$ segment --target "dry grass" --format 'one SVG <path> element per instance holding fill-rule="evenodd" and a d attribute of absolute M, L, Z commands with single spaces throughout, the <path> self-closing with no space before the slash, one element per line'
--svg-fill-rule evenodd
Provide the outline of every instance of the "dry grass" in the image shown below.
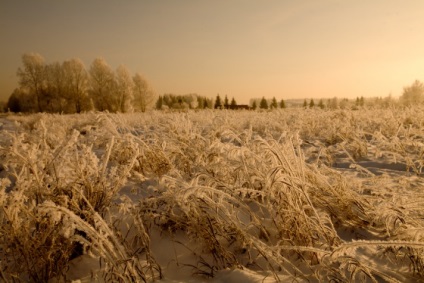
<path fill-rule="evenodd" d="M 375 282 L 379 281 L 398 282 L 422 280 L 424 274 L 422 205 L 424 195 L 419 190 L 424 150 L 424 130 L 422 108 L 346 111 L 292 110 L 257 113 L 253 112 L 209 111 L 180 113 L 153 113 L 128 115 L 90 114 L 75 116 L 43 115 L 8 117 L 17 122 L 16 131 L 3 140 L 0 150 L 4 177 L 0 183 L 0 278 L 5 282 L 28 281 L 44 282 L 53 278 L 66 280 L 66 271 L 70 261 L 85 252 L 97 257 L 103 262 L 101 272 L 106 281 L 151 281 L 162 277 L 162 271 L 151 248 L 153 229 L 191 251 L 197 261 L 180 263 L 191 268 L 196 275 L 212 276 L 225 268 L 246 268 L 272 272 L 276 281 L 286 275 L 295 280 L 350 282 L 355 281 Z M 142 193 L 136 196 L 121 191 L 130 183 L 142 188 Z M 368 164 L 382 164 L 381 168 L 372 167 Z"/>

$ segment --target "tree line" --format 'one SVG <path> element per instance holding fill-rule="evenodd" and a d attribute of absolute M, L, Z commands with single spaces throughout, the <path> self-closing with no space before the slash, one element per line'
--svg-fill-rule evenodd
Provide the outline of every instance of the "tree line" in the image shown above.
<path fill-rule="evenodd" d="M 159 96 L 156 102 L 156 110 L 177 109 L 235 109 L 247 109 L 252 108 L 247 105 L 239 105 L 233 97 L 230 102 L 228 99 L 227 94 L 223 101 L 218 93 L 215 100 L 196 94 L 178 95 L 170 94 L 166 94 L 162 96 Z"/>
<path fill-rule="evenodd" d="M 10 112 L 20 112 L 79 113 L 92 110 L 115 112 L 123 112 L 144 111 L 154 103 L 155 95 L 146 79 L 139 72 L 132 76 L 126 67 L 121 65 L 114 71 L 103 58 L 95 58 L 88 71 L 80 59 L 75 58 L 61 62 L 47 64 L 42 56 L 36 53 L 22 54 L 22 67 L 18 68 L 17 73 L 19 85 L 10 96 L 6 106 Z"/>
<path fill-rule="evenodd" d="M 278 103 L 275 97 L 274 97 L 269 101 L 263 97 L 259 100 L 257 99 L 253 99 L 251 103 L 251 106 L 253 110 L 260 109 L 266 110 L 267 109 L 275 109 L 279 108 L 283 109 L 286 108 L 286 104 L 284 100 L 282 98 Z"/>
<path fill-rule="evenodd" d="M 212 99 L 193 93 L 194 94 L 178 95 L 172 94 L 168 94 L 160 95 L 157 100 L 155 107 L 157 110 L 174 109 L 201 109 L 212 108 L 213 103 Z"/>
<path fill-rule="evenodd" d="M 0 109 L 16 112 L 22 112 L 79 113 L 92 110 L 124 113 L 136 111 L 145 112 L 148 108 L 165 109 L 259 109 L 266 109 L 287 108 L 286 103 L 282 98 L 278 103 L 275 97 L 270 100 L 264 99 L 252 99 L 249 105 L 238 105 L 233 96 L 230 102 L 226 94 L 223 100 L 218 93 L 215 100 L 195 94 L 180 95 L 168 94 L 160 95 L 155 102 L 156 96 L 146 79 L 139 72 L 132 76 L 126 67 L 121 65 L 114 71 L 103 58 L 95 58 L 87 71 L 82 61 L 78 58 L 47 64 L 42 56 L 36 53 L 27 53 L 22 55 L 22 66 L 17 69 L 18 86 L 9 97 L 6 105 L 0 104 Z M 411 106 L 418 104 L 424 104 L 424 84 L 417 79 L 409 86 L 404 87 L 403 92 L 398 101 L 393 100 L 390 94 L 387 98 L 367 99 L 367 105 L 387 107 L 397 105 Z M 326 105 L 321 98 L 317 105 L 312 98 L 309 102 L 305 99 L 303 103 L 303 108 L 311 108 L 318 107 L 322 109 L 353 108 L 365 107 L 365 98 L 357 97 L 353 104 L 347 99 L 339 99 L 335 97 L 327 100 Z"/>

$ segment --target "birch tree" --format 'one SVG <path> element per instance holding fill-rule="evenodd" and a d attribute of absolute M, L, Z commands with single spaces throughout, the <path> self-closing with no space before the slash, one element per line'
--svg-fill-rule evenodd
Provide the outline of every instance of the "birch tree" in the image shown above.
<path fill-rule="evenodd" d="M 74 113 L 80 113 L 83 111 L 91 110 L 90 100 L 88 96 L 89 80 L 88 74 L 82 61 L 78 58 L 74 58 L 63 63 L 63 69 L 65 80 L 65 89 L 69 107 L 70 107 L 69 112 Z"/>
<path fill-rule="evenodd" d="M 139 73 L 136 73 L 133 78 L 133 82 L 134 103 L 135 109 L 142 112 L 145 112 L 148 107 L 154 103 L 155 97 L 154 93 L 146 79 Z"/>
<path fill-rule="evenodd" d="M 29 95 L 33 98 L 31 104 L 33 104 L 35 109 L 39 112 L 45 111 L 45 107 L 43 99 L 43 95 L 45 91 L 46 83 L 46 76 L 44 58 L 40 54 L 36 53 L 26 53 L 22 55 L 23 68 L 18 68 L 17 73 L 18 78 L 20 87 L 28 89 Z"/>
<path fill-rule="evenodd" d="M 90 77 L 91 95 L 95 108 L 100 111 L 104 111 L 117 112 L 117 103 L 116 98 L 114 94 L 116 87 L 115 75 L 113 71 L 103 58 L 96 58 L 92 63 L 89 72 Z"/>
<path fill-rule="evenodd" d="M 133 112 L 133 104 L 132 106 L 134 96 L 133 95 L 133 87 L 134 85 L 130 74 L 128 70 L 125 66 L 121 65 L 116 69 L 116 87 L 117 103 L 118 103 L 117 107 L 118 111 L 123 113 L 128 112 Z"/>
<path fill-rule="evenodd" d="M 49 101 L 47 104 L 48 110 L 50 112 L 65 112 L 67 105 L 68 101 L 66 100 L 65 93 L 65 76 L 64 71 L 62 65 L 58 62 L 53 63 L 46 66 L 47 86 L 47 93 Z"/>

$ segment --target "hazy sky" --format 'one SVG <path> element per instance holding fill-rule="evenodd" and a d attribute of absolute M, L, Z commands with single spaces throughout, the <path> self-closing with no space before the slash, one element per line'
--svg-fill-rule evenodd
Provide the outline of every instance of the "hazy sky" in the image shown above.
<path fill-rule="evenodd" d="M 240 103 L 246 103 L 253 97 L 299 98 L 377 96 L 400 95 L 403 87 L 412 83 L 415 79 L 424 80 L 424 0 L 416 0 L 221 0 L 164 1 L 130 0 L 126 1 L 98 0 L 0 0 L 0 98 L 6 99 L 17 85 L 16 70 L 21 64 L 21 55 L 26 52 L 37 52 L 44 56 L 48 63 L 77 57 L 83 60 L 88 68 L 95 57 L 103 57 L 114 69 L 120 64 L 127 66 L 132 73 L 139 72 L 144 74 L 158 94 L 169 93 L 182 94 L 195 92 L 206 96 L 215 97 L 217 93 L 234 97 Z"/>

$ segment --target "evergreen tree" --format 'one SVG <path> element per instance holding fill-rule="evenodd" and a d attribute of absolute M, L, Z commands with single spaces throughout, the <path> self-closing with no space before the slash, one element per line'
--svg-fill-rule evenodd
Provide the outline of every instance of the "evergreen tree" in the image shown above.
<path fill-rule="evenodd" d="M 286 108 L 285 101 L 282 99 L 280 102 L 280 107 L 281 109 L 285 109 Z"/>
<path fill-rule="evenodd" d="M 161 108 L 162 110 L 163 102 L 163 97 L 161 96 L 160 95 L 156 103 L 156 109 L 160 110 Z"/>
<path fill-rule="evenodd" d="M 257 104 L 256 101 L 257 100 L 253 101 L 252 108 L 254 110 L 258 109 L 257 108 Z"/>
<path fill-rule="evenodd" d="M 268 105 L 267 100 L 263 97 L 260 102 L 260 109 L 268 109 Z"/>
<path fill-rule="evenodd" d="M 231 101 L 230 106 L 231 109 L 235 109 L 237 105 L 236 100 L 235 102 L 234 96 Z"/>
<path fill-rule="evenodd" d="M 274 109 L 278 108 L 278 104 L 277 101 L 275 97 L 273 97 L 271 104 L 271 108 Z"/>
<path fill-rule="evenodd" d="M 222 108 L 222 104 L 221 99 L 219 95 L 219 93 L 216 98 L 214 108 L 216 109 L 220 109 Z"/>
<path fill-rule="evenodd" d="M 225 95 L 224 102 L 224 108 L 227 109 L 229 108 L 229 101 L 227 95 Z"/>
<path fill-rule="evenodd" d="M 363 108 L 364 104 L 364 98 L 365 97 L 361 96 L 360 101 L 360 106 L 362 106 Z"/>
<path fill-rule="evenodd" d="M 322 109 L 324 109 L 324 104 L 322 99 L 321 98 L 318 104 L 318 107 Z"/>
<path fill-rule="evenodd" d="M 309 105 L 310 108 L 313 108 L 315 105 L 314 101 L 315 100 L 311 99 Z"/>
<path fill-rule="evenodd" d="M 307 101 L 305 98 L 303 105 L 303 106 L 306 110 L 308 103 L 307 105 Z"/>

